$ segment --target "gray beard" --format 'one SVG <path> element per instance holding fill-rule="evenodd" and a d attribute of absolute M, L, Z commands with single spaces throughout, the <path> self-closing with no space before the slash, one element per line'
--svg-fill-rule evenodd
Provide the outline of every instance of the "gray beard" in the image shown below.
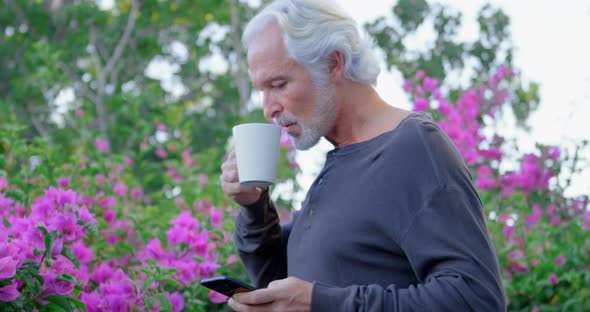
<path fill-rule="evenodd" d="M 336 111 L 334 103 L 332 91 L 330 90 L 319 93 L 321 94 L 316 109 L 310 122 L 305 124 L 301 122 L 297 122 L 302 129 L 300 137 L 289 136 L 294 146 L 298 150 L 307 150 L 316 145 L 324 135 L 325 137 L 333 126 L 336 118 Z"/>

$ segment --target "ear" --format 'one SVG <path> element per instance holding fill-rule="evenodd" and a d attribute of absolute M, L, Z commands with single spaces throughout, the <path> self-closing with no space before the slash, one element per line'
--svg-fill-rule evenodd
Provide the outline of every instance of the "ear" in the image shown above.
<path fill-rule="evenodd" d="M 329 71 L 332 82 L 343 78 L 344 72 L 345 62 L 344 55 L 339 51 L 335 51 L 330 54 L 329 59 Z"/>

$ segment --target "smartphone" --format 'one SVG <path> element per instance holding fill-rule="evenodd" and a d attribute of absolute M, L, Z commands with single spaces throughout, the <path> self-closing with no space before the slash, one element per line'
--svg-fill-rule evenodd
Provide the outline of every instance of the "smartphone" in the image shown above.
<path fill-rule="evenodd" d="M 204 286 L 228 297 L 232 297 L 235 293 L 246 292 L 251 291 L 257 289 L 241 281 L 230 277 L 224 276 L 219 276 L 210 278 L 201 280 L 200 283 Z"/>

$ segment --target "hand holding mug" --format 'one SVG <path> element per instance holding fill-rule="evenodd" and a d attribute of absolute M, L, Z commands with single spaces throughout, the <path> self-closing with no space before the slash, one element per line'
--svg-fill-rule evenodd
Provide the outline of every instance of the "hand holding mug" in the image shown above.
<path fill-rule="evenodd" d="M 249 186 L 240 184 L 237 164 L 235 150 L 232 149 L 229 154 L 228 157 L 221 167 L 222 171 L 220 178 L 222 189 L 225 194 L 241 206 L 246 206 L 255 203 L 260 197 L 264 189 L 260 187 Z"/>

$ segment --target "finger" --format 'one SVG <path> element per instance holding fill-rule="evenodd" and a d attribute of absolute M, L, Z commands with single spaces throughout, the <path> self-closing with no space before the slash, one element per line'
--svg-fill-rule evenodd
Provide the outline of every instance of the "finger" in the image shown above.
<path fill-rule="evenodd" d="M 235 150 L 233 149 L 231 149 L 227 155 L 227 160 L 230 160 L 235 159 Z"/>
<path fill-rule="evenodd" d="M 235 168 L 237 168 L 237 164 L 235 159 L 228 159 L 222 164 L 221 169 L 224 170 Z"/>
<path fill-rule="evenodd" d="M 222 173 L 220 177 L 221 181 L 225 182 L 232 183 L 238 182 L 239 178 L 238 179 L 238 174 L 236 170 L 229 170 L 222 172 Z"/>
<path fill-rule="evenodd" d="M 273 309 L 272 308 L 271 304 L 253 305 L 249 305 L 241 303 L 237 301 L 232 298 L 231 297 L 228 301 L 228 306 L 233 310 L 237 312 L 263 312 L 270 311 Z"/>
<path fill-rule="evenodd" d="M 253 291 L 235 294 L 232 298 L 236 301 L 243 304 L 250 305 L 257 305 L 271 303 L 276 300 L 276 290 L 268 289 L 261 289 Z"/>
<path fill-rule="evenodd" d="M 238 195 L 236 196 L 243 195 L 251 194 L 257 189 L 254 187 L 241 185 L 239 182 L 232 182 L 224 181 L 222 186 L 224 193 L 229 194 Z"/>

